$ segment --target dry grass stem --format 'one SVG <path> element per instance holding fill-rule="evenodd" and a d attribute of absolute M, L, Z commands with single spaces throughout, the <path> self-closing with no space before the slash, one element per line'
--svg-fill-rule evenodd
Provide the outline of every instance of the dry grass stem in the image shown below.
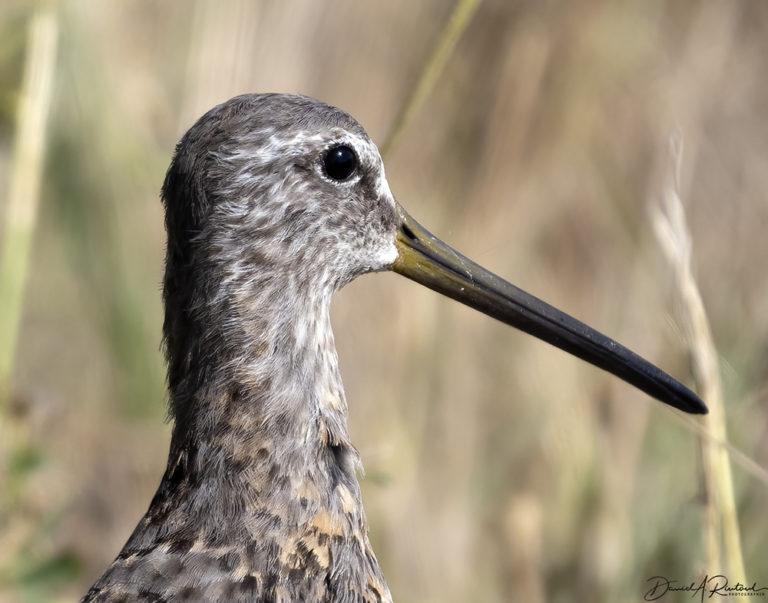
<path fill-rule="evenodd" d="M 681 303 L 683 327 L 686 334 L 694 377 L 698 390 L 711 411 L 703 419 L 709 438 L 702 438 L 706 515 L 705 538 L 707 553 L 707 572 L 711 575 L 726 571 L 732 581 L 745 581 L 745 574 L 740 541 L 732 475 L 727 449 L 723 444 L 727 441 L 722 388 L 717 355 L 703 302 L 691 266 L 692 240 L 686 225 L 684 208 L 680 196 L 680 173 L 683 151 L 683 139 L 679 133 L 672 137 L 670 145 L 673 170 L 664 191 L 662 206 L 654 209 L 653 221 L 654 229 L 663 252 L 674 272 L 677 290 Z"/>
<path fill-rule="evenodd" d="M 396 118 L 389 135 L 381 146 L 381 155 L 386 158 L 398 142 L 402 134 L 434 87 L 461 35 L 465 30 L 479 5 L 481 0 L 458 0 L 453 12 L 430 56 L 421 72 L 419 79 L 411 94 Z"/>
<path fill-rule="evenodd" d="M 38 199 L 45 145 L 45 131 L 50 105 L 54 74 L 56 53 L 57 25 L 56 19 L 51 9 L 43 9 L 36 13 L 29 25 L 28 53 L 20 102 L 4 228 L 4 234 L 0 251 L 0 409 L 4 408 L 13 366 L 14 354 L 22 313 L 22 305 L 31 249 L 32 238 L 37 216 Z"/>
<path fill-rule="evenodd" d="M 35 522 L 28 517 L 6 523 L 5 518 L 12 515 L 19 515 L 23 508 L 22 491 L 26 473 L 13 470 L 12 466 L 28 449 L 28 431 L 25 424 L 12 426 L 7 417 L 16 345 L 23 313 L 23 301 L 29 266 L 33 235 L 37 218 L 38 201 L 46 139 L 46 126 L 51 100 L 55 67 L 58 26 L 53 10 L 42 9 L 35 13 L 29 24 L 26 61 L 18 110 L 9 188 L 0 254 L 0 468 L 0 573 L 8 571 L 19 552 L 36 531 Z"/>

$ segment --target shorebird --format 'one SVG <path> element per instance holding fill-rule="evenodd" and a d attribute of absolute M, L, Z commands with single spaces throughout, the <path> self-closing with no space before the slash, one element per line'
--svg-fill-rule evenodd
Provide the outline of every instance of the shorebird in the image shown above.
<path fill-rule="evenodd" d="M 239 95 L 209 111 L 180 139 L 162 189 L 168 239 L 164 283 L 164 346 L 167 360 L 170 413 L 174 423 L 167 468 L 150 506 L 117 558 L 86 594 L 83 601 L 168 601 L 172 600 L 372 602 L 392 601 L 370 543 L 356 472 L 361 460 L 348 435 L 347 408 L 329 318 L 331 294 L 363 273 L 392 270 L 548 342 L 614 374 L 661 401 L 689 413 L 706 413 L 706 407 L 692 391 L 621 345 L 483 269 L 430 234 L 397 203 L 388 185 L 379 151 L 363 129 L 348 113 L 308 97 L 278 94 Z"/>

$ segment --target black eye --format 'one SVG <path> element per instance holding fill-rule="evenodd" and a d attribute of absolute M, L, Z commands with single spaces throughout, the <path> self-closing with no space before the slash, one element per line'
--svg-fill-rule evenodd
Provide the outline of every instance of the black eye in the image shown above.
<path fill-rule="evenodd" d="M 330 149 L 325 154 L 323 158 L 323 162 L 326 174 L 331 178 L 335 180 L 341 181 L 345 180 L 351 176 L 357 168 L 358 162 L 355 152 L 348 146 L 341 145 Z"/>

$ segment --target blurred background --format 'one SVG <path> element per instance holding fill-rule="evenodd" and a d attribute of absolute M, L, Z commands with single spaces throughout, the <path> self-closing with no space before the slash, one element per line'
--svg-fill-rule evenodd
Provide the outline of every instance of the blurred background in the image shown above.
<path fill-rule="evenodd" d="M 430 92 L 386 157 L 388 180 L 399 201 L 430 230 L 486 267 L 626 344 L 688 384 L 693 383 L 675 296 L 675 280 L 653 235 L 649 208 L 659 203 L 670 168 L 669 140 L 673 132 L 684 139 L 680 192 L 692 234 L 694 267 L 714 336 L 723 381 L 729 442 L 758 466 L 768 467 L 768 202 L 768 4 L 762 1 L 577 0 L 572 2 L 487 0 L 478 5 Z M 158 1 L 108 2 L 62 0 L 55 5 L 58 40 L 39 207 L 8 401 L 1 410 L 0 601 L 61 601 L 77 599 L 116 555 L 148 505 L 164 469 L 169 439 L 160 338 L 164 232 L 159 190 L 176 141 L 204 110 L 241 92 L 273 91 L 305 93 L 348 110 L 379 144 L 390 135 L 455 7 L 451 1 Z M 367 470 L 361 481 L 374 546 L 396 601 L 640 601 L 651 575 L 692 582 L 703 571 L 705 555 L 701 447 L 695 425 L 632 388 L 560 352 L 393 274 L 362 277 L 335 297 L 333 320 L 350 410 L 350 428 Z M 0 11 L 0 217 L 8 185 L 31 18 L 37 2 L 5 0 Z M 768 587 L 767 485 L 753 464 L 734 464 L 734 486 L 747 578 Z"/>

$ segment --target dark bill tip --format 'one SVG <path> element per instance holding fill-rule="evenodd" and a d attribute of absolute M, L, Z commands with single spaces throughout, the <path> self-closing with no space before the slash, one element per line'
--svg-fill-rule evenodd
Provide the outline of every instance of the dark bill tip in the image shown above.
<path fill-rule="evenodd" d="M 431 234 L 400 208 L 401 220 L 396 239 L 398 257 L 391 266 L 392 270 L 511 326 L 515 327 L 611 373 L 664 403 L 691 414 L 707 414 L 707 407 L 696 394 L 660 369 L 625 347 L 574 318 L 509 283 L 460 254 Z"/>

